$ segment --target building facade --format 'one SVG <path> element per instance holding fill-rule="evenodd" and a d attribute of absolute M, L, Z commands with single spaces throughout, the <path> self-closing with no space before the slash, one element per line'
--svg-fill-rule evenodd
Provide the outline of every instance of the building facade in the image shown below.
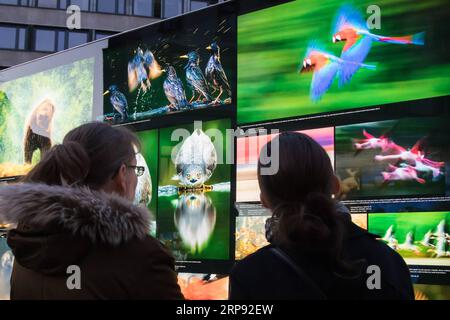
<path fill-rule="evenodd" d="M 2 69 L 44 56 L 48 54 L 73 47 L 117 33 L 152 23 L 160 20 L 205 7 L 223 1 L 215 0 L 0 0 L 0 69 Z M 66 10 L 71 5 L 76 5 L 81 9 L 80 20 L 80 29 L 70 30 L 67 26 L 67 21 L 71 13 Z"/>

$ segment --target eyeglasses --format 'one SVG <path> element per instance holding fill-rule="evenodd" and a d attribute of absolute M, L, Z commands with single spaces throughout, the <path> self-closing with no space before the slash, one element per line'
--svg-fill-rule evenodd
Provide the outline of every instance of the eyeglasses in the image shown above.
<path fill-rule="evenodd" d="M 141 176 L 143 175 L 145 171 L 145 167 L 141 166 L 137 166 L 129 165 L 125 164 L 126 167 L 134 169 L 134 170 L 136 174 L 136 176 L 140 177 Z"/>

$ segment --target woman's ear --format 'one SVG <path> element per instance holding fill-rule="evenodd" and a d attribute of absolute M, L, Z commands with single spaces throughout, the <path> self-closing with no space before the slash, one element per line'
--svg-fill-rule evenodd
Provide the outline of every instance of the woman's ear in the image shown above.
<path fill-rule="evenodd" d="M 339 195 L 340 191 L 340 179 L 335 175 L 333 176 L 332 187 L 332 194 L 336 196 Z"/>
<path fill-rule="evenodd" d="M 126 167 L 123 163 L 115 176 L 112 180 L 113 184 L 113 191 L 117 193 L 122 196 L 126 194 L 127 188 L 126 177 L 127 169 Z"/>

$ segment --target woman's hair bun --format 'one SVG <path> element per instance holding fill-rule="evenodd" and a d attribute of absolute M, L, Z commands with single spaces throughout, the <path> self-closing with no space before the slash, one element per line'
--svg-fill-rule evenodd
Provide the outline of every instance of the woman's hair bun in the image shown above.
<path fill-rule="evenodd" d="M 87 176 L 89 172 L 90 166 L 90 158 L 87 152 L 83 146 L 79 143 L 75 141 L 67 141 L 62 144 L 56 145 L 53 150 L 53 155 L 58 166 L 61 177 L 61 181 L 63 185 L 67 184 L 70 185 L 79 183 L 83 181 Z"/>

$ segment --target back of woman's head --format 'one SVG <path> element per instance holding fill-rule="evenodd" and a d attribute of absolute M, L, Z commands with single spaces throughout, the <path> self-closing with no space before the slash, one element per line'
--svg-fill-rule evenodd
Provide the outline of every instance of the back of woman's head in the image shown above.
<path fill-rule="evenodd" d="M 111 125 L 97 122 L 92 122 L 80 126 L 67 133 L 63 140 L 63 143 L 52 147 L 42 158 L 40 162 L 36 165 L 24 179 L 25 182 L 38 182 L 53 185 L 83 185 L 88 186 L 93 189 L 99 189 L 110 179 L 114 176 L 121 166 L 121 165 L 130 161 L 135 157 L 136 149 L 140 149 L 140 144 L 138 138 L 130 131 L 122 127 L 112 127 Z"/>
<path fill-rule="evenodd" d="M 287 132 L 281 134 L 263 147 L 261 154 L 271 158 L 278 157 L 279 163 L 279 169 L 275 174 L 269 175 L 261 174 L 265 162 L 260 158 L 258 165 L 258 177 L 263 203 L 272 210 L 274 217 L 278 222 L 275 230 L 272 230 L 274 238 L 276 244 L 298 249 L 311 253 L 324 255 L 334 261 L 338 260 L 342 244 L 342 230 L 340 217 L 335 208 L 335 204 L 332 195 L 336 181 L 330 159 L 325 151 L 316 141 L 304 134 L 293 132 Z"/>

